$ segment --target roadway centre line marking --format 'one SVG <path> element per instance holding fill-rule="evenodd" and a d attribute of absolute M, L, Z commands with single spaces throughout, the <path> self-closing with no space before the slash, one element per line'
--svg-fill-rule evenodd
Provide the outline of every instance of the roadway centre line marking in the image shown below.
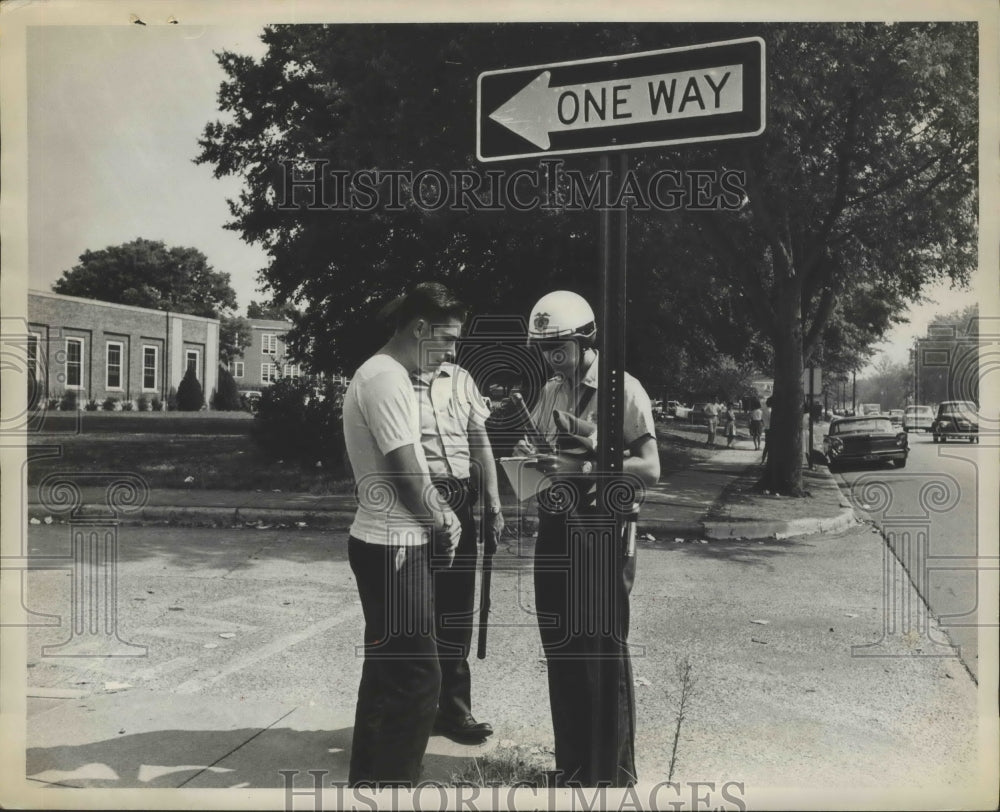
<path fill-rule="evenodd" d="M 224 668 L 210 675 L 198 679 L 194 678 L 181 683 L 173 692 L 181 694 L 194 693 L 212 685 L 237 672 L 254 665 L 303 641 L 334 627 L 357 618 L 362 614 L 360 604 L 344 612 L 308 626 L 301 630 L 278 638 L 266 645 L 247 653 L 233 661 Z"/>

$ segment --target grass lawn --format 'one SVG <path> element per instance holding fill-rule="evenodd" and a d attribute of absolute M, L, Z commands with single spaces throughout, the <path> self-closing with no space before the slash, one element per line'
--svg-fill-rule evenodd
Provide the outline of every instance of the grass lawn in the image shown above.
<path fill-rule="evenodd" d="M 143 476 L 151 488 L 178 488 L 244 490 L 281 490 L 285 492 L 322 493 L 350 493 L 354 483 L 349 477 L 320 469 L 305 469 L 294 463 L 269 459 L 258 447 L 250 434 L 251 420 L 217 421 L 198 419 L 183 433 L 167 431 L 168 421 L 135 420 L 123 415 L 116 421 L 112 417 L 88 421 L 80 434 L 30 434 L 28 439 L 29 455 L 28 483 L 34 485 L 53 472 L 131 472 Z M 663 475 L 673 473 L 711 456 L 712 451 L 703 447 L 704 428 L 669 422 L 658 424 L 658 441 Z M 59 449 L 59 456 L 46 456 L 46 449 Z M 510 487 L 501 475 L 501 489 Z"/>
<path fill-rule="evenodd" d="M 295 463 L 272 460 L 263 454 L 248 434 L 186 435 L 158 433 L 89 433 L 70 437 L 37 435 L 29 438 L 29 453 L 43 453 L 39 446 L 58 446 L 61 456 L 40 458 L 28 463 L 28 484 L 37 484 L 47 473 L 72 471 L 127 471 L 143 476 L 151 488 L 179 488 L 245 490 L 280 490 L 288 492 L 323 493 L 349 492 L 354 488 L 351 479 L 318 469 L 304 469 Z M 194 477 L 193 483 L 184 482 L 188 476 Z"/>

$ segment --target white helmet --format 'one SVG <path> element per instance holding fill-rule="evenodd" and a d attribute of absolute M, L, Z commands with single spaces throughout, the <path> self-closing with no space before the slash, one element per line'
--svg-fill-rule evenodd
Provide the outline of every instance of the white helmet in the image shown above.
<path fill-rule="evenodd" d="M 528 334 L 528 341 L 547 339 L 579 337 L 592 342 L 596 336 L 596 321 L 594 313 L 587 301 L 577 293 L 564 290 L 558 290 L 545 295 L 534 306 L 529 317 Z"/>

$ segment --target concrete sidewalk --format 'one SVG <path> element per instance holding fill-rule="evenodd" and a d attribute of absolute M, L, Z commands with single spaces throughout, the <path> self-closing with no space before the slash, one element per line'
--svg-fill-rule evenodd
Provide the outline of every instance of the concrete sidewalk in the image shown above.
<path fill-rule="evenodd" d="M 752 493 L 749 488 L 759 475 L 758 454 L 747 441 L 731 449 L 721 448 L 710 458 L 663 477 L 646 495 L 640 515 L 640 533 L 660 538 L 777 538 L 843 530 L 856 522 L 852 511 L 825 467 L 808 474 L 809 499 L 792 500 Z M 323 528 L 347 531 L 357 505 L 352 494 L 313 495 L 304 493 L 156 488 L 132 504 L 110 509 L 106 488 L 81 485 L 76 517 L 114 517 L 123 523 L 163 523 L 202 526 L 276 526 Z M 37 486 L 29 490 L 28 516 L 32 523 L 68 517 L 67 505 L 47 506 Z M 528 503 L 518 505 L 511 496 L 503 508 L 509 525 L 515 520 L 522 531 L 533 532 L 535 509 Z"/>

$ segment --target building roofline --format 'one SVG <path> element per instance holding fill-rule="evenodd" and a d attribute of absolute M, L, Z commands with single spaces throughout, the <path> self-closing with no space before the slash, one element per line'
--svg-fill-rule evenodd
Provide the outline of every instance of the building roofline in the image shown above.
<path fill-rule="evenodd" d="M 278 328 L 290 329 L 293 325 L 292 321 L 260 319 L 247 319 L 250 323 L 251 329 L 280 329 Z"/>
<path fill-rule="evenodd" d="M 28 295 L 40 296 L 55 299 L 89 304 L 132 311 L 136 311 L 164 316 L 169 315 L 178 316 L 186 319 L 210 323 L 219 324 L 219 319 L 190 314 L 179 311 L 170 311 L 103 301 L 96 299 L 66 295 L 53 292 L 34 289 L 28 289 Z"/>

